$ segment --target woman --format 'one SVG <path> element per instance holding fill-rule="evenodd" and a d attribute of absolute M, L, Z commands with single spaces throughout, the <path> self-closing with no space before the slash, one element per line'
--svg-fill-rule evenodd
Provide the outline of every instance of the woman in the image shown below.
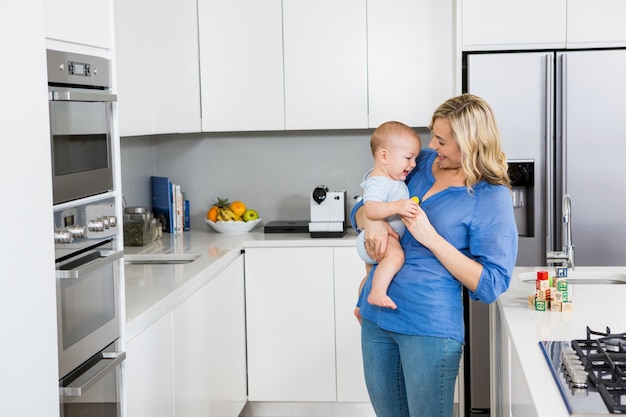
<path fill-rule="evenodd" d="M 493 303 L 500 294 L 508 289 L 517 254 L 517 236 L 505 156 L 501 149 L 500 136 L 491 107 L 478 96 L 466 94 L 446 100 L 435 112 L 429 127 L 432 133 L 429 149 L 423 149 L 416 160 L 417 165 L 406 180 L 411 194 L 420 197 L 421 206 L 416 217 L 402 219 L 408 230 L 400 241 L 405 252 L 405 263 L 388 288 L 388 294 L 396 303 L 397 309 L 386 309 L 367 304 L 366 296 L 370 291 L 373 269 L 361 286 L 359 299 L 355 313 L 362 322 L 362 347 L 366 382 L 371 401 L 378 417 L 452 416 L 454 389 L 464 338 L 462 290 L 466 286 L 471 297 L 486 303 Z M 366 247 L 371 257 L 378 260 L 385 253 L 388 235 L 395 233 L 382 221 L 368 220 L 358 203 L 351 213 L 352 224 L 365 231 Z"/>

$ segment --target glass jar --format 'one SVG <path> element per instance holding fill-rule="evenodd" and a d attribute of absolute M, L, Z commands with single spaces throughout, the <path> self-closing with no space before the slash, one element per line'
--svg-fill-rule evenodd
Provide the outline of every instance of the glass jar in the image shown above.
<path fill-rule="evenodd" d="M 146 207 L 126 207 L 124 210 L 123 228 L 124 232 L 124 246 L 142 246 L 156 240 L 156 234 L 153 230 L 153 216 Z"/>

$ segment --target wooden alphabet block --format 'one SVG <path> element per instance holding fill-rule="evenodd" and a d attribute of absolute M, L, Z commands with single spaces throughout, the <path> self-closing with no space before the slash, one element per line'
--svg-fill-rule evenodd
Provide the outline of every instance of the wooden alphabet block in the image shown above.
<path fill-rule="evenodd" d="M 551 301 L 550 306 L 551 311 L 562 311 L 562 305 L 563 303 L 559 301 Z"/>
<path fill-rule="evenodd" d="M 568 291 L 568 283 L 566 280 L 560 279 L 557 281 L 557 285 L 556 287 L 558 291 Z"/>
<path fill-rule="evenodd" d="M 528 306 L 531 307 L 535 307 L 536 295 L 529 295 L 528 298 Z"/>
<path fill-rule="evenodd" d="M 537 295 L 537 299 L 540 300 L 548 301 L 550 300 L 551 292 L 549 288 L 545 290 L 538 290 L 536 294 Z"/>
<path fill-rule="evenodd" d="M 535 310 L 540 311 L 546 311 L 547 306 L 547 302 L 545 300 L 541 300 L 537 299 L 535 302 Z"/>
<path fill-rule="evenodd" d="M 572 302 L 563 302 L 562 305 L 562 311 L 565 312 L 571 312 L 573 308 L 573 306 Z"/>

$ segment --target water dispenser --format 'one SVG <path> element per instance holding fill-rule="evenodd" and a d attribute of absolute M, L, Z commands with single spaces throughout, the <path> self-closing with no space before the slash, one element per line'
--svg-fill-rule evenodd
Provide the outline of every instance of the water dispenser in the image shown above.
<path fill-rule="evenodd" d="M 519 236 L 533 237 L 534 233 L 534 207 L 535 203 L 534 198 L 534 160 L 508 160 L 508 172 L 512 185 L 512 195 L 515 218 Z"/>

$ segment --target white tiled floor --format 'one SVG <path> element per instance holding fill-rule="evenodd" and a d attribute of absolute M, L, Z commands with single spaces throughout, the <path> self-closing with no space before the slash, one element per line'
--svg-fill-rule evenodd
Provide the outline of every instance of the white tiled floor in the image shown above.
<path fill-rule="evenodd" d="M 269 402 L 249 402 L 240 415 L 240 417 L 376 417 L 370 403 L 287 403 L 283 402 L 279 403 Z"/>
<path fill-rule="evenodd" d="M 248 402 L 239 417 L 376 417 L 370 403 L 288 403 L 282 402 L 278 403 L 272 402 Z M 458 404 L 455 404 L 455 416 L 459 415 L 458 408 Z"/>

